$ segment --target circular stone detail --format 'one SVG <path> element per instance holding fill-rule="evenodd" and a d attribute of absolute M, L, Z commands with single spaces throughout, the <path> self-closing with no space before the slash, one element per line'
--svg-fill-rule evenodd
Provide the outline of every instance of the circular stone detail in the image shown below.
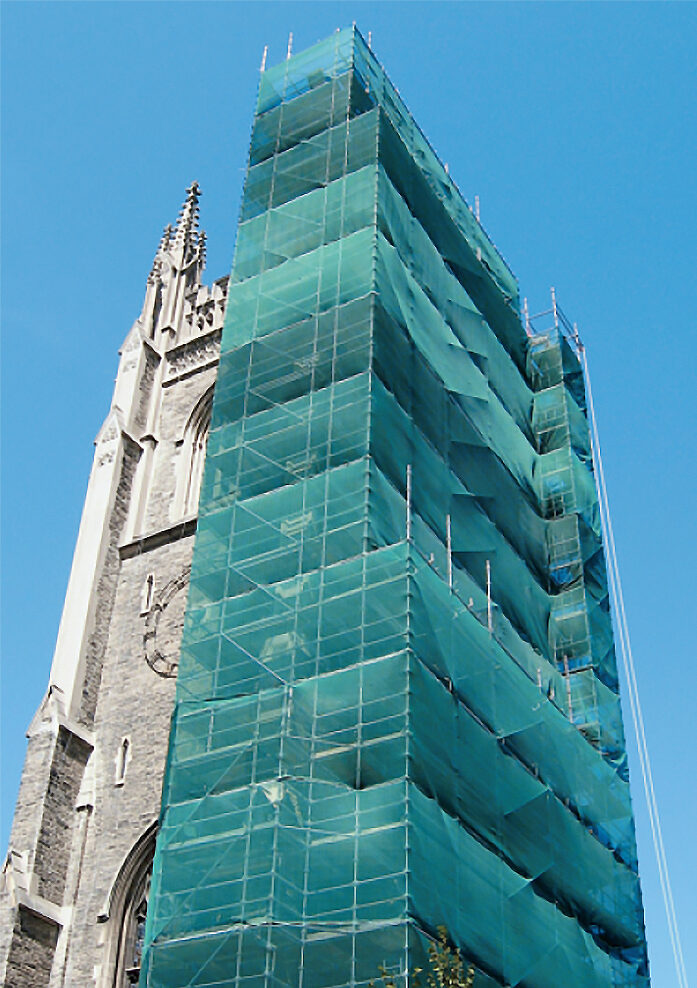
<path fill-rule="evenodd" d="M 157 674 L 165 678 L 174 678 L 177 674 L 179 653 L 184 620 L 190 571 L 188 566 L 178 578 L 169 582 L 156 595 L 145 621 L 144 646 L 146 662 Z"/>

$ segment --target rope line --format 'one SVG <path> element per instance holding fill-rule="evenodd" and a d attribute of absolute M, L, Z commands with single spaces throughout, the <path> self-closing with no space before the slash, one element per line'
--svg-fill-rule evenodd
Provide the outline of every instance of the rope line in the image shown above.
<path fill-rule="evenodd" d="M 628 692 L 654 848 L 679 988 L 689 988 L 670 879 L 649 753 L 646 739 L 643 715 L 639 697 L 636 674 L 617 558 L 616 547 L 603 466 L 586 351 L 581 349 L 591 425 L 591 449 L 598 490 L 602 528 L 608 555 L 610 583 L 624 669 L 628 685 Z"/>

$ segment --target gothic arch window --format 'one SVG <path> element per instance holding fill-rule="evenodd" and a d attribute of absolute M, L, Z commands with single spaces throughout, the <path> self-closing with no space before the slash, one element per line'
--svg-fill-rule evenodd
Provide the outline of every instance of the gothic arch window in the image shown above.
<path fill-rule="evenodd" d="M 183 495 L 181 509 L 183 516 L 195 514 L 197 510 L 211 420 L 213 388 L 210 388 L 197 403 L 187 423 L 183 445 Z"/>
<path fill-rule="evenodd" d="M 112 888 L 106 908 L 99 920 L 108 923 L 108 964 L 101 984 L 106 988 L 131 988 L 138 984 L 144 941 L 147 910 L 155 846 L 156 824 L 153 824 L 135 844 L 122 866 Z"/>
<path fill-rule="evenodd" d="M 138 984 L 145 938 L 145 930 L 152 865 L 151 861 L 149 870 L 141 876 L 141 881 L 130 898 L 121 930 L 120 959 L 114 988 L 131 988 Z"/>

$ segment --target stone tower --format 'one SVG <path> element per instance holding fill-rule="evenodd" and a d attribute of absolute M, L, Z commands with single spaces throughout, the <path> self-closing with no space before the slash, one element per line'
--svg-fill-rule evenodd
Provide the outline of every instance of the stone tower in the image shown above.
<path fill-rule="evenodd" d="M 47 692 L 29 728 L 26 760 L 1 884 L 0 980 L 8 986 L 87 986 L 121 988 L 136 983 L 181 634 L 198 501 L 227 288 L 227 277 L 204 286 L 205 234 L 199 227 L 199 186 L 190 185 L 176 225 L 165 229 L 148 279 L 142 311 L 123 343 L 111 408 L 99 432 Z"/>

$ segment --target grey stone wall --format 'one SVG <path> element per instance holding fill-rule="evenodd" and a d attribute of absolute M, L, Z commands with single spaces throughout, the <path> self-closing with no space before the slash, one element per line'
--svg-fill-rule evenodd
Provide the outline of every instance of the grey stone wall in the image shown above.
<path fill-rule="evenodd" d="M 138 390 L 139 390 L 137 410 L 135 414 L 133 426 L 134 432 L 141 434 L 146 430 L 147 422 L 156 370 L 161 359 L 151 348 L 145 347 L 145 366 L 139 382 Z"/>
<path fill-rule="evenodd" d="M 37 880 L 35 890 L 37 894 L 55 903 L 62 904 L 72 842 L 72 831 L 75 818 L 75 805 L 83 774 L 91 749 L 82 739 L 61 727 L 55 741 L 48 785 L 44 795 L 42 819 L 35 854 L 33 870 Z"/>
<path fill-rule="evenodd" d="M 88 834 L 82 876 L 76 902 L 67 971 L 67 985 L 93 984 L 95 965 L 106 975 L 121 917 L 110 914 L 109 893 L 129 852 L 158 815 L 176 679 L 160 675 L 147 664 L 144 643 L 147 616 L 139 614 L 143 586 L 149 572 L 155 576 L 155 598 L 189 567 L 193 546 L 193 535 L 124 560 L 121 569 L 95 724 L 95 804 Z M 167 653 L 178 655 L 181 624 L 166 622 L 167 610 L 175 604 L 173 597 L 157 627 L 158 646 Z M 123 784 L 118 785 L 116 775 L 120 748 L 124 737 L 129 739 L 129 755 Z"/>
<path fill-rule="evenodd" d="M 79 721 L 92 728 L 101 679 L 103 658 L 110 631 L 110 622 L 120 566 L 118 545 L 128 515 L 134 476 L 141 450 L 131 440 L 125 438 L 121 472 L 113 509 L 109 522 L 109 542 L 103 567 L 96 590 L 97 602 L 95 622 L 88 646 Z"/>
<path fill-rule="evenodd" d="M 4 984 L 9 988 L 36 988 L 48 985 L 58 936 L 58 927 L 21 907 L 17 912 L 7 964 Z"/>
<path fill-rule="evenodd" d="M 37 835 L 40 829 L 43 812 L 44 798 L 49 786 L 55 745 L 55 734 L 49 731 L 41 731 L 32 735 L 29 739 L 10 839 L 10 847 L 27 854 L 27 866 L 30 871 L 33 867 Z"/>

